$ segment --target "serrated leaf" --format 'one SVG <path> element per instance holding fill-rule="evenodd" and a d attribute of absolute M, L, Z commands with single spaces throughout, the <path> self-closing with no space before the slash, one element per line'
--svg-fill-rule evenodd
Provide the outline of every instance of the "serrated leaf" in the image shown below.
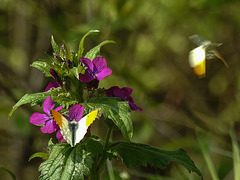
<path fill-rule="evenodd" d="M 58 45 L 56 43 L 53 36 L 51 36 L 51 44 L 53 49 L 55 53 L 59 55 L 60 49 Z"/>
<path fill-rule="evenodd" d="M 87 112 L 91 111 L 95 109 L 101 109 L 100 112 L 101 113 L 107 118 L 111 119 L 118 127 L 121 131 L 126 141 L 130 141 L 132 139 L 133 131 L 131 116 L 130 112 L 130 108 L 127 101 L 119 101 L 118 98 L 104 97 L 105 98 L 100 98 L 87 103 L 80 103 L 84 106 L 84 110 L 88 111 Z"/>
<path fill-rule="evenodd" d="M 82 38 L 79 44 L 78 53 L 78 58 L 77 58 L 78 60 L 81 56 L 82 57 L 84 50 L 84 41 L 86 37 L 92 33 L 99 32 L 99 30 L 91 30 L 85 34 Z"/>
<path fill-rule="evenodd" d="M 36 68 L 43 72 L 44 73 L 46 77 L 51 77 L 51 75 L 49 71 L 51 67 L 46 62 L 40 61 L 36 61 L 32 63 L 31 66 Z"/>
<path fill-rule="evenodd" d="M 95 136 L 93 136 L 86 138 L 86 140 L 84 142 L 85 145 L 86 143 L 86 150 L 91 153 L 92 158 L 93 157 L 98 156 L 101 154 L 102 154 L 103 150 L 103 144 L 102 140 Z"/>
<path fill-rule="evenodd" d="M 7 172 L 12 178 L 14 180 L 16 179 L 16 175 L 10 170 L 2 166 L 0 166 L 0 170 L 3 170 Z"/>
<path fill-rule="evenodd" d="M 10 118 L 15 110 L 20 106 L 26 104 L 31 103 L 31 105 L 36 105 L 41 103 L 50 95 L 51 95 L 52 92 L 50 91 L 45 92 L 32 94 L 25 94 L 13 107 L 11 111 L 8 116 Z"/>
<path fill-rule="evenodd" d="M 46 160 L 47 159 L 49 158 L 49 153 L 45 153 L 39 152 L 37 153 L 33 153 L 35 154 L 31 155 L 28 161 L 30 161 L 34 158 L 38 157 Z"/>
<path fill-rule="evenodd" d="M 10 118 L 15 110 L 22 105 L 30 103 L 32 106 L 37 105 L 42 105 L 43 101 L 49 96 L 52 98 L 55 104 L 55 106 L 62 106 L 68 108 L 69 106 L 70 105 L 75 104 L 78 102 L 74 100 L 69 98 L 67 93 L 61 93 L 61 88 L 55 88 L 54 90 L 50 90 L 46 92 L 37 93 L 33 94 L 25 94 L 13 107 L 11 111 L 8 116 Z"/>
<path fill-rule="evenodd" d="M 202 177 L 202 175 L 191 159 L 182 148 L 179 148 L 171 151 L 163 150 L 143 144 L 136 143 L 120 142 L 116 142 L 118 143 L 114 143 L 109 146 L 109 150 L 116 152 L 120 156 L 127 167 L 131 166 L 134 167 L 141 165 L 146 167 L 148 164 L 154 167 L 159 168 L 166 168 L 167 164 L 171 162 L 175 162 L 179 163 L 185 167 L 190 172 L 194 172 L 198 174 L 198 175 Z"/>
<path fill-rule="evenodd" d="M 39 167 L 39 171 L 41 171 L 41 176 L 40 174 L 39 180 L 84 180 L 84 175 L 88 175 L 93 163 L 92 157 L 90 152 L 86 151 L 85 147 L 84 145 L 80 143 L 76 146 L 73 149 L 69 144 L 65 143 L 60 143 L 55 145 L 51 148 L 49 159 L 42 163 Z"/>
<path fill-rule="evenodd" d="M 100 44 L 90 50 L 86 53 L 85 58 L 87 58 L 91 60 L 92 60 L 96 57 L 100 55 L 100 48 L 104 45 L 109 43 L 113 43 L 116 44 L 116 42 L 111 40 L 107 40 L 100 43 Z"/>

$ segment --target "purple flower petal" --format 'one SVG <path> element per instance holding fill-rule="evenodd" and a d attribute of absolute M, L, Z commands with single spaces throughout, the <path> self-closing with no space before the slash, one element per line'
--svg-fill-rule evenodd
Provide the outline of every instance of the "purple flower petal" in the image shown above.
<path fill-rule="evenodd" d="M 79 74 L 79 80 L 82 82 L 89 82 L 93 80 L 95 78 L 93 76 L 86 71 L 85 70 L 85 74 Z"/>
<path fill-rule="evenodd" d="M 29 122 L 35 125 L 40 125 L 44 123 L 49 120 L 50 120 L 50 117 L 48 115 L 35 112 L 35 113 L 32 114 L 30 118 Z"/>
<path fill-rule="evenodd" d="M 54 109 L 56 111 L 60 111 L 63 107 L 64 106 L 60 106 Z"/>
<path fill-rule="evenodd" d="M 139 110 L 137 111 L 142 111 L 143 109 L 142 108 L 137 106 L 134 102 L 131 96 L 129 96 L 128 99 L 129 105 L 132 110 L 136 111 Z"/>
<path fill-rule="evenodd" d="M 117 97 L 113 95 L 114 90 L 117 89 L 121 89 L 117 86 L 114 86 L 106 90 L 106 96 L 109 97 Z"/>
<path fill-rule="evenodd" d="M 131 110 L 136 111 L 142 111 L 143 109 L 142 108 L 137 106 L 135 103 L 129 102 L 129 107 L 130 105 Z"/>
<path fill-rule="evenodd" d="M 123 87 L 122 89 L 121 87 L 121 93 L 124 95 L 122 96 L 129 97 L 131 95 L 132 91 L 132 89 L 127 87 Z"/>
<path fill-rule="evenodd" d="M 57 73 L 54 69 L 50 68 L 50 70 L 49 71 L 52 76 L 56 79 L 60 78 L 59 77 Z"/>
<path fill-rule="evenodd" d="M 110 88 L 105 92 L 107 92 L 107 96 L 110 97 L 118 97 L 122 98 L 122 100 L 126 101 L 127 100 L 126 95 L 127 95 L 125 91 L 127 90 L 122 90 L 122 87 L 121 90 L 118 86 L 114 86 Z"/>
<path fill-rule="evenodd" d="M 51 121 L 47 121 L 45 124 L 45 126 L 40 128 L 40 130 L 44 133 L 52 133 L 57 130 L 56 125 L 54 120 L 49 120 Z"/>
<path fill-rule="evenodd" d="M 106 96 L 109 97 L 120 97 L 122 100 L 130 102 L 129 103 L 129 105 L 132 110 L 137 110 L 141 111 L 143 110 L 142 108 L 137 106 L 134 102 L 131 96 L 130 96 L 132 92 L 132 89 L 127 87 L 124 87 L 120 89 L 118 86 L 114 86 L 106 90 Z"/>
<path fill-rule="evenodd" d="M 94 67 L 93 71 L 97 73 L 107 68 L 107 64 L 105 59 L 102 57 L 97 57 L 95 58 L 94 58 L 92 62 L 94 66 Z"/>
<path fill-rule="evenodd" d="M 63 135 L 62 135 L 60 130 L 58 130 L 56 134 L 57 139 L 62 142 L 66 142 L 66 141 L 63 137 Z"/>
<path fill-rule="evenodd" d="M 92 71 L 93 71 L 93 63 L 90 59 L 86 58 L 80 58 L 79 60 L 87 67 Z"/>
<path fill-rule="evenodd" d="M 57 73 L 54 69 L 50 68 L 49 73 L 50 71 L 50 73 L 58 84 L 62 87 L 63 85 L 63 83 L 61 79 Z"/>
<path fill-rule="evenodd" d="M 73 105 L 69 110 L 69 115 L 71 120 L 74 120 L 79 121 L 82 117 L 84 109 L 84 106 L 83 106 L 79 104 L 75 104 L 77 105 Z"/>
<path fill-rule="evenodd" d="M 99 72 L 95 74 L 97 79 L 100 81 L 111 74 L 112 72 L 113 71 L 109 68 L 104 68 L 106 69 L 103 69 Z"/>
<path fill-rule="evenodd" d="M 47 87 L 46 86 L 45 92 L 51 89 L 51 88 L 55 88 L 59 87 L 59 84 L 56 82 L 50 82 Z"/>
<path fill-rule="evenodd" d="M 53 109 L 54 105 L 54 103 L 50 96 L 49 95 L 43 103 L 43 109 L 46 114 L 50 116 L 50 110 Z"/>

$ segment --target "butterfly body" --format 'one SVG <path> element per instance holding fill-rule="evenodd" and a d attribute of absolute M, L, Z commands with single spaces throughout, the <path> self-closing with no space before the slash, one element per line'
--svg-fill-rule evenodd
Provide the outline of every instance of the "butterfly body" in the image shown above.
<path fill-rule="evenodd" d="M 96 118 L 99 113 L 99 110 L 95 110 L 91 112 L 78 121 L 75 120 L 69 121 L 62 115 L 58 112 L 54 110 L 51 110 L 51 113 L 55 122 L 57 123 L 60 128 L 62 134 L 64 139 L 73 147 L 82 140 L 87 132 L 88 128 L 93 122 Z"/>

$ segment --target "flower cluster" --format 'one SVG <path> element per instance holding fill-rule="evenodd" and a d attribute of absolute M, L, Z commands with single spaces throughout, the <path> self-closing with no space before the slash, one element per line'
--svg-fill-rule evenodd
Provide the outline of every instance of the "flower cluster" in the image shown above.
<path fill-rule="evenodd" d="M 76 89 L 80 86 L 72 87 L 79 83 L 81 84 L 80 87 L 84 90 L 84 86 L 88 92 L 98 90 L 99 82 L 108 76 L 112 74 L 112 70 L 107 66 L 106 58 L 96 56 L 93 60 L 85 57 L 80 57 L 77 61 L 67 59 L 67 56 L 62 53 L 66 52 L 65 48 L 66 47 L 62 46 L 58 53 L 54 52 L 54 61 L 61 62 L 60 66 L 64 70 L 59 72 L 59 68 L 55 68 L 54 65 L 50 67 L 49 72 L 55 81 L 49 83 L 45 90 L 45 92 L 54 90 L 56 88 L 67 90 L 72 96 L 74 96 L 71 91 L 72 89 Z M 30 123 L 41 126 L 40 130 L 44 133 L 51 133 L 56 132 L 56 136 L 61 142 L 65 141 L 61 133 L 61 131 L 51 114 L 51 110 L 59 111 L 63 109 L 63 106 L 59 106 L 54 109 L 55 104 L 50 95 L 43 101 L 43 110 L 45 114 L 35 112 L 31 115 L 30 119 Z M 132 90 L 133 89 L 125 87 L 121 88 L 114 86 L 108 89 L 101 89 L 102 91 L 103 97 L 120 97 L 123 101 L 127 101 L 131 109 L 135 111 L 142 111 L 142 108 L 137 106 L 134 102 L 131 96 Z M 79 104 L 75 104 L 70 107 L 68 111 L 63 111 L 69 116 L 63 116 L 69 121 L 73 120 L 77 121 L 81 120 L 83 113 L 84 107 Z M 76 76 L 71 76 L 71 71 L 74 68 L 81 69 Z M 78 93 L 82 93 L 83 92 L 79 91 L 74 90 Z M 82 97 L 82 94 L 78 95 Z M 80 101 L 77 102 L 81 103 Z"/>

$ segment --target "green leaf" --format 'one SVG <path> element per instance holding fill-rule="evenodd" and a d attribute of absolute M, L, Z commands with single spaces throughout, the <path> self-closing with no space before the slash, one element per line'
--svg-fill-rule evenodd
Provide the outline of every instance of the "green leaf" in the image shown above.
<path fill-rule="evenodd" d="M 31 103 L 32 106 L 35 105 L 42 103 L 49 95 L 51 95 L 52 92 L 50 91 L 45 92 L 32 94 L 25 94 L 13 107 L 11 111 L 8 116 L 10 117 L 8 118 L 10 118 L 15 110 L 20 106 L 26 104 Z"/>
<path fill-rule="evenodd" d="M 111 40 L 107 40 L 100 43 L 100 44 L 90 50 L 86 53 L 85 58 L 87 58 L 91 60 L 92 60 L 96 57 L 100 55 L 100 50 L 101 46 L 106 45 L 104 44 L 112 43 L 116 44 L 116 42 Z"/>
<path fill-rule="evenodd" d="M 81 56 L 82 57 L 84 50 L 84 41 L 86 37 L 92 33 L 99 32 L 101 31 L 98 30 L 91 30 L 85 34 L 82 38 L 79 45 L 78 52 L 78 58 L 77 58 L 78 60 Z"/>
<path fill-rule="evenodd" d="M 12 178 L 14 180 L 16 179 L 16 177 L 14 173 L 8 169 L 2 166 L 0 166 L 0 170 L 3 170 L 7 172 Z"/>
<path fill-rule="evenodd" d="M 93 157 L 101 155 L 103 151 L 103 141 L 97 137 L 95 136 L 90 136 L 92 137 L 85 138 L 84 144 L 86 144 L 86 150 L 91 153 L 92 158 Z"/>
<path fill-rule="evenodd" d="M 34 158 L 38 157 L 46 160 L 49 158 L 49 153 L 45 153 L 39 152 L 38 153 L 34 153 L 33 156 L 32 154 L 28 161 L 30 161 Z"/>
<path fill-rule="evenodd" d="M 32 106 L 37 105 L 42 105 L 43 101 L 49 96 L 52 98 L 55 104 L 55 106 L 62 106 L 68 108 L 70 105 L 78 103 L 77 102 L 77 101 L 70 98 L 68 93 L 63 93 L 61 88 L 55 88 L 52 90 L 50 90 L 46 92 L 37 93 L 33 94 L 25 94 L 13 107 L 11 111 L 8 116 L 10 118 L 15 110 L 22 105 L 30 103 Z"/>
<path fill-rule="evenodd" d="M 60 51 L 60 49 L 58 45 L 56 43 L 53 36 L 51 36 L 51 44 L 53 49 L 55 53 L 59 55 Z"/>
<path fill-rule="evenodd" d="M 131 116 L 130 112 L 130 108 L 128 102 L 124 101 L 119 101 L 119 99 L 117 98 L 108 97 L 104 97 L 102 98 L 96 99 L 90 102 L 86 103 L 80 103 L 84 106 L 84 110 L 88 112 L 96 109 L 100 109 L 100 113 L 101 113 L 107 118 L 111 119 L 118 127 L 121 131 L 126 141 L 130 141 L 132 139 L 133 131 Z"/>
<path fill-rule="evenodd" d="M 71 70 L 71 71 L 75 77 L 79 80 L 79 75 L 80 73 L 84 73 L 85 71 L 84 67 L 80 66 L 76 67 L 73 67 Z"/>
<path fill-rule="evenodd" d="M 55 145 L 51 148 L 49 159 L 42 163 L 39 167 L 39 171 L 41 171 L 41 176 L 40 174 L 39 180 L 84 180 L 84 175 L 88 175 L 90 170 L 92 166 L 93 160 L 90 152 L 86 151 L 86 149 L 84 145 L 80 143 L 76 146 L 73 149 L 69 144 L 65 143 L 60 143 Z"/>
<path fill-rule="evenodd" d="M 108 149 L 114 152 L 116 152 L 120 156 L 128 168 L 129 166 L 136 167 L 140 165 L 141 165 L 146 167 L 148 164 L 154 167 L 159 168 L 166 168 L 166 165 L 170 163 L 171 162 L 175 162 L 179 163 L 189 170 L 189 172 L 194 172 L 198 174 L 198 175 L 202 177 L 202 175 L 191 159 L 182 148 L 179 148 L 171 151 L 163 150 L 156 148 L 144 144 L 134 143 L 122 142 L 118 142 L 110 145 Z"/>
<path fill-rule="evenodd" d="M 46 76 L 47 77 L 52 77 L 49 71 L 50 69 L 49 63 L 48 65 L 46 62 L 40 61 L 36 61 L 32 63 L 31 66 L 36 68 L 43 72 Z"/>

